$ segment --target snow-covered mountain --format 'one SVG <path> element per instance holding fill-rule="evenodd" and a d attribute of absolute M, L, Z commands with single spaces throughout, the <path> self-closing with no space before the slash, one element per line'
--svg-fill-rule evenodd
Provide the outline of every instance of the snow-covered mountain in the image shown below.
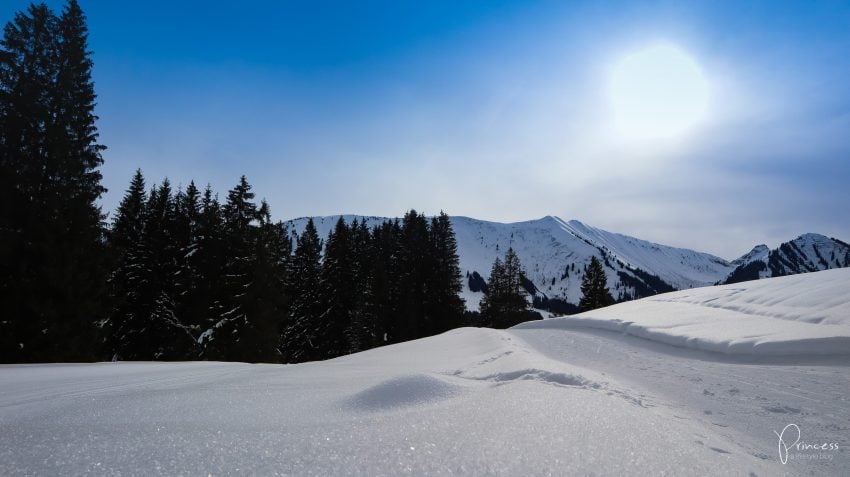
<path fill-rule="evenodd" d="M 847 244 L 815 234 L 807 234 L 771 252 L 762 244 L 742 257 L 731 262 L 707 253 L 663 245 L 596 228 L 575 220 L 567 222 L 552 215 L 536 220 L 513 223 L 497 223 L 459 216 L 450 218 L 457 238 L 461 269 L 466 276 L 464 294 L 468 309 L 476 310 L 483 295 L 476 284 L 488 278 L 493 261 L 510 247 L 516 251 L 533 286 L 531 291 L 539 300 L 548 302 L 553 310 L 572 311 L 566 303 L 577 304 L 581 297 L 580 285 L 584 269 L 594 255 L 603 262 L 611 292 L 617 300 L 650 296 L 659 293 L 724 283 L 739 270 L 760 265 L 750 265 L 763 260 L 766 269 L 783 271 L 768 276 L 776 276 L 850 265 Z M 313 217 L 320 237 L 326 237 L 340 216 Z M 379 224 L 387 218 L 344 215 L 345 221 L 364 220 L 371 226 Z M 293 234 L 301 234 L 308 218 L 289 220 L 287 225 Z M 769 268 L 767 256 L 774 256 L 775 267 Z"/>
<path fill-rule="evenodd" d="M 736 267 L 721 283 L 735 283 L 743 281 L 772 277 L 776 277 L 844 267 L 850 266 L 850 245 L 840 240 L 813 233 L 809 233 L 800 236 L 791 241 L 783 243 L 776 249 L 770 250 L 764 245 L 760 245 L 733 263 Z"/>

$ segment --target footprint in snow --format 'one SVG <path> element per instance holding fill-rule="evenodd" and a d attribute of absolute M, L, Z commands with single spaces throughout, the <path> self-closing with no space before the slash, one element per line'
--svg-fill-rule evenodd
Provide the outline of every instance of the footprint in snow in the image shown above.
<path fill-rule="evenodd" d="M 693 442 L 707 447 L 709 448 L 709 449 L 718 453 L 725 454 L 731 454 L 731 452 L 721 448 L 708 446 L 702 441 L 700 440 L 696 440 Z"/>
<path fill-rule="evenodd" d="M 722 454 L 731 454 L 731 452 L 720 448 L 714 447 L 709 447 L 709 449 Z"/>

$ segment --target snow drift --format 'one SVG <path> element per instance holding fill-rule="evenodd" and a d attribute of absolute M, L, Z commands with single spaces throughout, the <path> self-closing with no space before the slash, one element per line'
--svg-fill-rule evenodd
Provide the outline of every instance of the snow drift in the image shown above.
<path fill-rule="evenodd" d="M 0 366 L 0 475 L 230 475 L 445 475 L 682 474 L 776 473 L 777 464 L 752 455 L 711 425 L 674 418 L 683 411 L 654 411 L 645 394 L 591 370 L 548 358 L 511 332 L 465 328 L 434 337 L 385 347 L 329 361 L 291 365 L 253 365 L 237 363 L 107 363 L 87 365 Z"/>
<path fill-rule="evenodd" d="M 825 271 L 668 293 L 571 316 L 521 324 L 517 328 L 556 328 L 582 326 L 616 331 L 673 345 L 729 354 L 772 355 L 833 355 L 850 354 L 850 269 L 836 269 Z"/>

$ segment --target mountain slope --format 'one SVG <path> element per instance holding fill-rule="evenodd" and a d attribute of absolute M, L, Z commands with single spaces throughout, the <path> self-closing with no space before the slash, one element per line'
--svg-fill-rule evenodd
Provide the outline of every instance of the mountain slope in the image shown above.
<path fill-rule="evenodd" d="M 732 263 L 707 253 L 663 245 L 596 228 L 575 220 L 567 222 L 551 216 L 535 220 L 513 223 L 498 223 L 454 215 L 451 220 L 457 239 L 461 270 L 466 276 L 463 295 L 469 310 L 477 310 L 482 294 L 478 285 L 488 278 L 493 261 L 511 246 L 517 252 L 531 284 L 529 292 L 536 300 L 539 307 L 563 312 L 576 310 L 564 303 L 577 304 L 581 297 L 580 285 L 584 269 L 594 255 L 603 263 L 612 295 L 619 300 L 651 296 L 659 293 L 711 285 L 726 280 L 741 268 L 761 266 L 752 264 L 764 259 L 765 270 L 769 268 L 767 248 L 762 245 Z M 778 264 L 800 264 L 795 267 L 776 268 L 788 274 L 826 268 L 835 268 L 836 264 L 850 264 L 850 257 L 837 241 L 809 233 L 798 240 L 808 237 L 804 243 L 779 247 L 783 253 L 772 260 Z M 325 238 L 340 216 L 314 217 L 319 235 Z M 345 221 L 364 220 L 371 226 L 381 223 L 386 218 L 344 215 Z M 306 217 L 286 222 L 293 234 L 301 234 L 306 223 Z M 818 253 L 822 256 L 828 267 L 819 260 Z M 835 244 L 827 248 L 825 240 Z"/>
<path fill-rule="evenodd" d="M 732 263 L 737 267 L 721 282 L 727 284 L 770 277 L 777 277 L 837 268 L 842 268 L 850 266 L 850 245 L 839 240 L 814 233 L 802 235 L 791 241 L 783 243 L 775 249 L 770 250 L 764 245 L 757 246 L 748 254 Z"/>

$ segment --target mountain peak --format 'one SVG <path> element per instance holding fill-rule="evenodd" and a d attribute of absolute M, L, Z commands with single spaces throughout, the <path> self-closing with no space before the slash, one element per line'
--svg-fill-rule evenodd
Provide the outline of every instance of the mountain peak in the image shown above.
<path fill-rule="evenodd" d="M 752 251 L 732 263 L 738 267 L 721 283 L 733 283 L 763 278 L 797 274 L 850 266 L 850 245 L 817 233 L 805 233 L 795 239 L 781 244 L 778 248 L 770 250 L 764 245 L 757 246 Z"/>
<path fill-rule="evenodd" d="M 826 243 L 831 241 L 830 238 L 820 234 L 814 233 L 806 233 L 801 235 L 794 240 L 795 242 L 812 243 Z"/>
<path fill-rule="evenodd" d="M 732 261 L 732 265 L 739 266 L 748 264 L 755 261 L 765 261 L 769 254 L 770 250 L 768 246 L 764 244 L 757 245 L 750 251 L 738 258 Z"/>

